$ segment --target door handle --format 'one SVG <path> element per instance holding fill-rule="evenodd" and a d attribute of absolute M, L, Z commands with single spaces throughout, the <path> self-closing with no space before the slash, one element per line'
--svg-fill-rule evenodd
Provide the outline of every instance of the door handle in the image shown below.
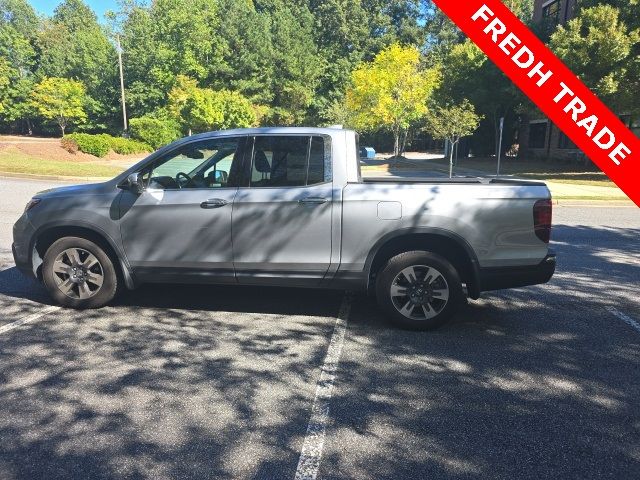
<path fill-rule="evenodd" d="M 228 204 L 229 203 L 225 200 L 215 198 L 217 199 L 210 199 L 205 201 L 200 204 L 200 207 L 204 209 L 213 209 L 220 208 Z"/>
<path fill-rule="evenodd" d="M 328 202 L 328 199 L 320 197 L 307 197 L 302 199 L 301 200 L 300 198 L 299 203 L 304 204 L 323 204 Z"/>

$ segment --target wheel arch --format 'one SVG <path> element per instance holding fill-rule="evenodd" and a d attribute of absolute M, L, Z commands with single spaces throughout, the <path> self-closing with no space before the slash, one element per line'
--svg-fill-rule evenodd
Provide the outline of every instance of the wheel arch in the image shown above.
<path fill-rule="evenodd" d="M 424 228 L 408 228 L 389 233 L 381 238 L 374 246 L 369 253 L 365 265 L 365 270 L 367 274 L 367 292 L 374 288 L 376 275 L 389 259 L 401 253 L 416 250 L 428 251 L 440 255 L 449 261 L 458 272 L 463 283 L 466 284 L 469 297 L 473 299 L 479 298 L 480 293 L 479 270 L 477 256 L 466 240 L 456 233 L 444 229 L 428 227 Z"/>
<path fill-rule="evenodd" d="M 118 247 L 116 243 L 108 234 L 98 227 L 94 225 L 82 222 L 75 222 L 72 224 L 57 222 L 46 224 L 39 228 L 34 235 L 31 248 L 32 256 L 32 263 L 36 277 L 41 279 L 41 272 L 42 260 L 47 250 L 53 243 L 61 238 L 68 237 L 77 237 L 92 241 L 104 249 L 105 253 L 111 258 L 119 275 L 121 275 L 127 288 L 131 289 L 135 288 L 135 283 L 133 275 L 125 255 Z"/>

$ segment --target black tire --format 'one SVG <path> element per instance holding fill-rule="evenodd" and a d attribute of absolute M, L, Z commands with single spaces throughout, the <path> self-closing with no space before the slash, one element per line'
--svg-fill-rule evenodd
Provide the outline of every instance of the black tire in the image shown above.
<path fill-rule="evenodd" d="M 398 255 L 390 259 L 378 274 L 376 284 L 376 296 L 378 304 L 385 312 L 390 320 L 398 327 L 415 330 L 432 330 L 438 328 L 448 321 L 465 299 L 459 274 L 449 261 L 439 255 L 424 251 L 410 251 Z M 421 273 L 425 272 L 422 279 L 416 279 L 414 283 L 409 282 L 403 271 L 413 271 L 408 267 L 414 267 L 415 277 L 422 277 Z M 392 288 L 399 294 L 392 297 Z M 400 312 L 402 308 L 412 319 Z M 446 301 L 440 298 L 445 296 L 448 292 L 448 297 Z M 413 299 L 417 299 L 419 303 L 413 303 Z M 434 273 L 433 279 L 429 272 Z M 413 298 L 407 293 L 412 292 Z"/>
<path fill-rule="evenodd" d="M 118 275 L 114 266 L 114 262 L 104 250 L 94 242 L 83 238 L 73 237 L 65 237 L 58 240 L 51 245 L 45 254 L 42 269 L 42 276 L 44 285 L 51 296 L 57 303 L 63 306 L 78 309 L 89 309 L 102 307 L 111 301 L 115 296 L 118 289 Z M 68 278 L 67 274 L 54 273 L 54 264 L 61 254 L 71 249 L 80 249 L 81 255 L 91 254 L 98 260 L 99 264 L 93 267 L 94 271 L 99 271 L 102 275 L 102 282 L 99 287 L 89 282 L 91 293 L 88 298 L 79 298 L 78 288 L 77 284 L 67 295 L 62 291 L 58 284 Z"/>

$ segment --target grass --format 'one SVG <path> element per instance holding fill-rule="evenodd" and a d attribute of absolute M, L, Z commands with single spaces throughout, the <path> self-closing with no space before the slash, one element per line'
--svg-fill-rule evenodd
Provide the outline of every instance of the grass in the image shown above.
<path fill-rule="evenodd" d="M 86 162 L 74 162 L 50 160 L 40 158 L 15 151 L 4 151 L 0 153 L 0 172 L 50 176 L 91 177 L 100 177 L 111 178 L 123 172 L 120 168 L 102 164 Z"/>
<path fill-rule="evenodd" d="M 551 172 L 547 173 L 528 173 L 517 173 L 513 174 L 523 178 L 537 180 L 541 180 L 551 182 L 579 185 L 598 186 L 612 187 L 616 185 L 603 174 L 589 173 L 582 174 L 560 173 L 555 173 Z"/>
<path fill-rule="evenodd" d="M 601 201 L 624 202 L 630 202 L 629 198 L 622 196 L 617 196 L 609 197 L 605 196 L 589 195 L 584 196 L 566 195 L 554 195 L 552 200 L 574 200 L 597 201 Z"/>

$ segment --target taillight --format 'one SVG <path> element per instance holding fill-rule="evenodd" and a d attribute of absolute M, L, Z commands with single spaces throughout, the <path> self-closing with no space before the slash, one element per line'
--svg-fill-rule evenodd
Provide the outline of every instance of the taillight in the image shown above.
<path fill-rule="evenodd" d="M 545 243 L 549 243 L 550 239 L 552 218 L 552 202 L 549 198 L 545 200 L 538 200 L 534 205 L 533 210 L 534 228 L 536 236 Z"/>

